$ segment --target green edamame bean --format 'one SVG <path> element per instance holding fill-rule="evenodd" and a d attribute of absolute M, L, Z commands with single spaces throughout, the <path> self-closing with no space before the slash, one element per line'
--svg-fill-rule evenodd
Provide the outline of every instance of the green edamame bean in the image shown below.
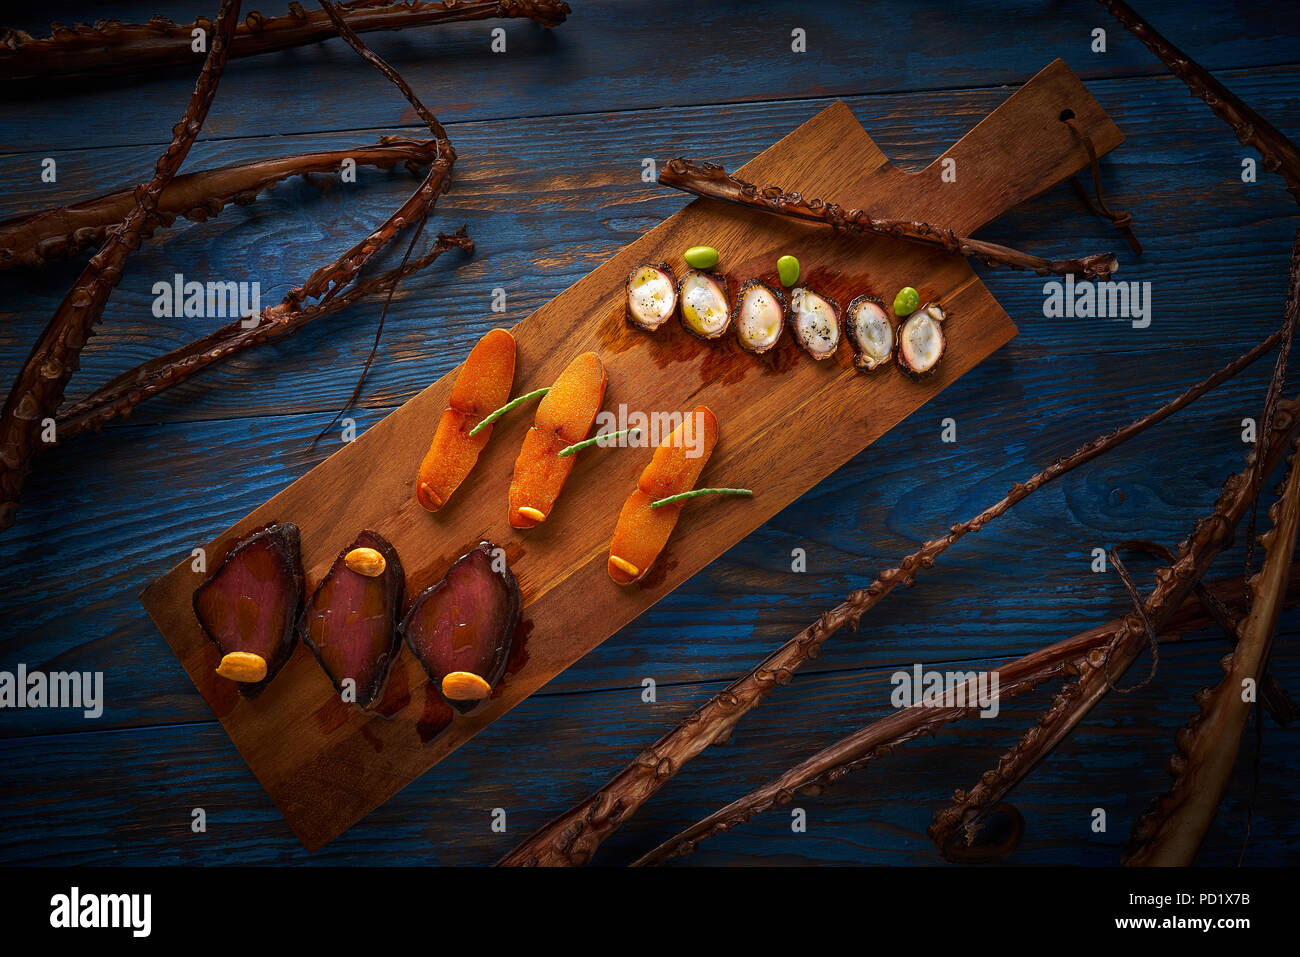
<path fill-rule="evenodd" d="M 691 266 L 697 269 L 709 269 L 716 265 L 719 260 L 719 253 L 715 248 L 708 246 L 695 246 L 687 250 L 684 255 L 685 261 Z"/>
<path fill-rule="evenodd" d="M 777 262 L 778 277 L 783 286 L 791 287 L 798 281 L 800 273 L 800 264 L 797 258 L 792 255 L 782 255 Z"/>
<path fill-rule="evenodd" d="M 919 306 L 919 295 L 916 289 L 909 286 L 900 290 L 896 296 L 893 306 L 894 314 L 900 317 L 910 316 Z"/>

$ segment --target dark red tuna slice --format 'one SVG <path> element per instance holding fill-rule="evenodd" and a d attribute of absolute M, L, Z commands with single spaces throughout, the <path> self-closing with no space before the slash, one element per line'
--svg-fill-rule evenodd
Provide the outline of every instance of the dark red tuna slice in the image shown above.
<path fill-rule="evenodd" d="M 363 708 L 370 708 L 380 697 L 391 666 L 398 652 L 398 623 L 404 596 L 404 574 L 397 552 L 390 543 L 377 533 L 367 530 L 360 533 L 354 543 L 342 551 L 307 603 L 299 623 L 299 636 L 315 656 L 341 695 L 345 690 L 344 681 L 351 678 L 356 703 Z M 370 549 L 383 556 L 383 571 L 376 575 L 369 575 L 350 567 L 345 558 L 356 549 Z M 355 563 L 362 570 L 373 571 L 378 569 Z"/>
<path fill-rule="evenodd" d="M 422 664 L 434 684 L 453 707 L 463 712 L 471 710 L 490 693 L 505 671 L 519 615 L 521 601 L 518 586 L 505 561 L 494 559 L 495 546 L 484 542 L 456 561 L 443 580 L 425 590 L 416 600 L 400 627 L 406 644 Z"/>
<path fill-rule="evenodd" d="M 256 682 L 238 682 L 240 693 L 249 698 L 259 695 L 288 661 L 297 639 L 296 626 L 303 599 L 304 588 L 298 527 L 290 522 L 269 525 L 244 536 L 227 554 L 220 567 L 195 591 L 193 598 L 195 614 L 205 634 L 225 656 L 238 652 L 259 656 L 265 663 L 266 677 Z"/>

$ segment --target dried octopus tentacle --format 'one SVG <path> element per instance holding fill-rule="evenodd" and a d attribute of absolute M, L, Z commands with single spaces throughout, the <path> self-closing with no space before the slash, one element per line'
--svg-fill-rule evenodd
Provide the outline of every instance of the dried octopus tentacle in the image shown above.
<path fill-rule="evenodd" d="M 1121 688 L 1116 687 L 1110 677 L 1108 663 L 1106 667 L 1106 679 L 1112 691 L 1125 694 L 1140 690 L 1148 685 L 1157 675 L 1159 660 L 1159 651 L 1158 634 L 1147 614 L 1136 585 L 1119 555 L 1119 549 L 1112 548 L 1107 554 L 1112 566 L 1119 576 L 1132 601 L 1134 612 L 1146 635 L 1151 656 L 1151 665 L 1148 675 L 1136 684 Z"/>
<path fill-rule="evenodd" d="M 1120 23 L 1129 30 L 1163 62 L 1173 74 L 1188 86 L 1192 94 L 1203 100 L 1217 116 L 1230 126 L 1241 143 L 1254 148 L 1260 153 L 1266 168 L 1279 174 L 1286 182 L 1288 191 L 1300 203 L 1300 148 L 1274 127 L 1220 82 L 1207 70 L 1172 44 L 1125 3 L 1120 0 L 1098 0 Z"/>
<path fill-rule="evenodd" d="M 1260 681 L 1260 700 L 1265 710 L 1279 726 L 1288 727 L 1293 724 L 1300 713 L 1300 709 L 1273 673 L 1266 667 Z M 1216 621 L 1235 645 L 1238 638 L 1238 619 L 1220 608 L 1216 617 Z M 1209 602 L 1206 608 L 1213 608 L 1213 602 Z M 1204 595 L 1201 600 L 1205 602 Z"/>
<path fill-rule="evenodd" d="M 1137 658 L 1149 630 L 1160 631 L 1172 600 L 1186 594 L 1204 574 L 1211 560 L 1227 545 L 1244 515 L 1253 511 L 1265 473 L 1275 466 L 1286 443 L 1278 436 L 1295 431 L 1296 407 L 1275 401 L 1279 382 L 1286 378 L 1286 355 L 1279 355 L 1267 392 L 1264 415 L 1273 419 L 1261 428 L 1262 441 L 1249 455 L 1245 471 L 1227 482 L 1210 517 L 1199 524 L 1180 549 L 1178 559 L 1156 573 L 1157 584 L 1144 603 L 1141 618 L 1129 615 L 1127 628 L 1108 649 L 1099 670 L 1086 671 L 1075 684 L 1066 685 L 1045 714 L 970 792 L 956 791 L 952 805 L 938 813 L 928 833 L 942 852 L 972 842 L 988 812 L 1001 804 L 1007 793 L 1063 740 Z M 1283 327 L 1278 334 L 1285 349 L 1300 313 L 1300 231 L 1292 255 L 1291 281 Z M 1239 738 L 1229 747 L 1235 756 Z"/>
<path fill-rule="evenodd" d="M 1290 726 L 1297 716 L 1298 708 L 1273 674 L 1266 670 L 1260 682 L 1260 699 L 1265 709 L 1277 724 L 1284 727 Z M 1234 612 L 1213 592 L 1203 583 L 1197 582 L 1194 591 L 1204 611 L 1225 634 L 1233 646 L 1237 643 L 1239 615 Z M 1161 558 L 1171 564 L 1177 560 L 1176 553 L 1165 546 L 1145 540 L 1132 540 L 1118 543 L 1115 549 L 1143 551 Z"/>
<path fill-rule="evenodd" d="M 363 364 L 362 370 L 348 399 L 335 415 L 314 437 L 309 447 L 313 448 L 333 427 L 349 408 L 353 406 L 361 396 L 368 373 L 377 355 L 388 312 L 400 281 L 399 277 L 405 274 L 411 255 L 424 232 L 429 213 L 428 209 L 416 224 L 398 267 L 395 271 L 395 278 L 389 286 L 380 314 L 371 348 Z"/>
<path fill-rule="evenodd" d="M 359 54 L 397 86 L 435 136 L 436 153 L 420 186 L 379 228 L 330 263 L 315 270 L 302 286 L 290 290 L 281 302 L 264 310 L 252 328 L 244 328 L 242 320 L 227 324 L 196 341 L 148 361 L 118 376 L 104 387 L 62 411 L 57 427 L 60 440 L 70 438 L 90 428 L 95 429 L 130 411 L 141 402 L 185 380 L 197 372 L 237 352 L 282 337 L 360 297 L 365 292 L 388 287 L 447 250 L 449 243 L 472 251 L 473 246 L 463 230 L 451 237 L 442 237 L 428 253 L 377 278 L 379 282 L 362 283 L 340 296 L 340 291 L 352 284 L 359 270 L 409 223 L 422 222 L 441 194 L 450 184 L 450 175 L 456 156 L 443 127 L 393 68 L 367 48 L 342 19 L 337 19 L 339 33 Z M 320 0 L 327 13 L 337 16 L 328 0 Z"/>
<path fill-rule="evenodd" d="M 1190 866 L 1223 798 L 1255 699 L 1244 694 L 1247 681 L 1257 688 L 1265 668 L 1283 603 L 1287 574 L 1300 529 L 1300 459 L 1293 452 L 1289 473 L 1280 497 L 1270 510 L 1273 527 L 1260 538 L 1266 553 L 1259 573 L 1248 581 L 1253 602 L 1238 630 L 1237 646 L 1223 659 L 1224 677 L 1214 689 L 1205 688 L 1196 695 L 1198 711 L 1176 735 L 1177 750 L 1168 764 L 1174 780 L 1168 793 L 1156 799 L 1135 825 L 1123 862 L 1131 865 Z"/>
<path fill-rule="evenodd" d="M 56 412 L 85 343 L 120 278 L 127 257 L 141 245 L 141 231 L 154 215 L 162 192 L 181 165 L 204 122 L 225 65 L 240 0 L 223 0 L 210 49 L 182 118 L 173 129 L 173 138 L 157 163 L 152 179 L 135 190 L 135 204 L 119 227 L 91 260 L 53 315 L 18 375 L 0 415 L 0 531 L 13 524 L 22 485 L 38 448 L 42 421 Z"/>
<path fill-rule="evenodd" d="M 958 235 L 954 230 L 925 223 L 878 218 L 861 209 L 846 209 L 833 202 L 805 198 L 797 192 L 787 192 L 776 186 L 759 187 L 727 172 L 721 165 L 709 162 L 697 163 L 681 158 L 674 158 L 665 163 L 658 178 L 661 184 L 693 194 L 803 221 L 828 225 L 835 229 L 862 234 L 878 234 L 942 249 L 979 260 L 989 266 L 1000 266 L 1031 271 L 1039 275 L 1071 273 L 1089 278 L 1106 278 L 1119 267 L 1114 253 L 1095 254 L 1076 259 L 1054 261 L 996 244 Z"/>
<path fill-rule="evenodd" d="M 912 706 L 895 712 L 821 750 L 778 777 L 730 803 L 678 833 L 634 862 L 634 866 L 652 865 L 695 852 L 700 841 L 730 830 L 774 806 L 787 803 L 797 794 L 816 795 L 842 777 L 924 735 L 936 734 L 943 726 L 964 716 L 971 708 L 945 705 L 937 707 Z M 1107 641 L 1114 629 L 1101 628 L 1021 659 L 999 670 L 999 698 L 1009 698 L 1065 673 L 1085 651 Z"/>
<path fill-rule="evenodd" d="M 1300 322 L 1300 228 L 1293 241 L 1289 279 L 1289 291 L 1282 331 L 1283 335 L 1276 361 L 1273 375 L 1268 388 L 1260 428 L 1266 430 L 1270 425 L 1287 378 L 1289 357 L 1297 326 Z M 1257 499 L 1252 504 L 1248 515 L 1244 574 L 1250 576 L 1253 567 L 1258 494 L 1262 484 L 1262 477 L 1259 473 L 1260 464 L 1257 460 L 1254 480 Z"/>
<path fill-rule="evenodd" d="M 386 136 L 372 146 L 312 152 L 236 163 L 175 177 L 160 194 L 155 217 L 141 229 L 142 238 L 151 235 L 157 225 L 168 226 L 179 216 L 199 223 L 217 214 L 228 204 L 246 205 L 253 202 L 259 193 L 292 176 L 337 171 L 345 160 L 352 159 L 357 165 L 389 169 L 401 161 L 414 173 L 431 162 L 436 153 L 436 143 Z M 0 270 L 17 266 L 41 267 L 49 258 L 74 255 L 103 243 L 111 228 L 122 222 L 134 204 L 134 191 L 124 190 L 71 204 L 0 221 Z"/>
<path fill-rule="evenodd" d="M 1064 686 L 1038 721 L 969 792 L 956 790 L 952 805 L 938 813 L 927 833 L 945 855 L 951 847 L 971 844 L 983 820 L 1028 773 L 1059 744 L 1111 688 L 1111 680 L 1119 680 L 1147 646 L 1147 628 L 1134 614 L 1129 616 L 1098 662 L 1087 661 L 1077 681 Z M 1156 571 L 1156 584 L 1144 602 L 1145 612 L 1156 632 L 1164 631 L 1174 610 L 1179 607 L 1204 575 L 1213 559 L 1231 543 L 1235 530 L 1254 499 L 1255 457 L 1263 456 L 1266 470 L 1277 464 L 1288 443 L 1300 432 L 1300 401 L 1281 402 L 1274 427 L 1261 435 L 1260 442 L 1248 455 L 1245 470 L 1228 478 L 1211 514 L 1197 522 L 1189 538 L 1180 545 L 1177 561 Z"/>
<path fill-rule="evenodd" d="M 967 694 L 968 705 L 914 706 L 900 709 L 823 749 L 774 779 L 681 831 L 636 861 L 634 866 L 658 864 L 672 858 L 693 853 L 703 840 L 736 827 L 770 808 L 787 803 L 797 795 L 815 796 L 847 774 L 860 770 L 876 759 L 892 755 L 893 750 L 925 735 L 931 735 L 980 706 Z M 1081 658 L 1096 653 L 1113 639 L 1123 622 L 1117 619 L 998 667 L 999 700 L 1027 692 L 1042 682 L 1078 672 Z M 1201 630 L 1217 623 L 1199 595 L 1184 602 L 1162 639 L 1171 641 L 1184 632 Z M 1202 586 L 1216 603 L 1239 606 L 1244 602 L 1245 582 L 1240 578 Z M 1286 600 L 1289 606 L 1300 602 L 1300 562 L 1290 567 Z"/>
<path fill-rule="evenodd" d="M 385 61 L 370 50 L 337 12 L 335 5 L 328 0 L 320 0 L 320 5 L 330 18 L 342 38 L 367 62 L 394 84 L 434 135 L 437 151 L 424 180 L 412 196 L 375 231 L 330 263 L 317 269 L 301 287 L 291 290 L 282 303 L 263 312 L 263 321 L 276 320 L 276 310 L 287 311 L 306 298 L 330 298 L 351 281 L 366 262 L 386 246 L 391 239 L 406 226 L 423 219 L 437 202 L 438 196 L 450 187 L 450 175 L 456 156 L 445 130 L 435 116 L 419 99 L 401 76 Z"/>
<path fill-rule="evenodd" d="M 894 568 L 884 571 L 868 588 L 858 590 L 770 654 L 759 665 L 730 684 L 647 749 L 588 798 L 540 828 L 498 862 L 502 865 L 584 865 L 602 841 L 687 763 L 716 741 L 725 740 L 741 717 L 760 704 L 775 686 L 788 683 L 799 666 L 816 656 L 825 640 L 845 625 L 856 626 L 862 615 L 900 585 L 910 585 L 921 570 L 932 567 L 937 557 L 968 532 L 976 531 L 1048 482 L 1110 450 L 1171 415 L 1231 378 L 1266 353 L 1279 339 L 1277 331 L 1252 350 L 1155 411 L 1122 428 L 1100 436 L 1023 482 L 1015 484 L 1005 498 L 970 520 L 953 526 L 947 536 L 928 542 Z"/>
<path fill-rule="evenodd" d="M 1077 176 L 1070 177 L 1069 181 L 1076 194 L 1090 211 L 1109 220 L 1124 238 L 1136 256 L 1141 256 L 1143 249 L 1132 227 L 1132 216 L 1129 212 L 1112 210 L 1106 200 L 1102 188 L 1099 157 L 1091 136 L 1072 113 L 1062 113 L 1061 119 L 1084 146 L 1088 155 L 1094 195 L 1090 197 Z"/>
<path fill-rule="evenodd" d="M 451 248 L 459 248 L 468 253 L 473 253 L 474 243 L 462 228 L 451 235 L 440 234 L 430 249 L 405 265 L 356 283 L 341 295 L 320 304 L 307 305 L 285 312 L 273 323 L 262 322 L 251 328 L 244 328 L 239 321 L 232 322 L 195 341 L 125 372 L 92 394 L 61 409 L 57 417 L 57 431 L 61 442 L 89 430 L 97 430 L 111 420 L 128 415 L 137 405 L 175 385 L 207 366 L 249 348 L 290 335 L 316 319 L 339 311 L 363 297 L 390 289 L 397 281 L 427 266 Z"/>
<path fill-rule="evenodd" d="M 98 20 L 93 26 L 52 24 L 50 37 L 37 38 L 21 30 L 0 29 L 0 80 L 67 78 L 149 70 L 191 61 L 192 30 L 212 27 L 205 17 L 188 24 L 177 24 L 157 15 L 144 24 L 128 24 L 115 20 Z M 549 28 L 564 22 L 571 8 L 558 0 L 445 0 L 441 2 L 344 3 L 348 23 L 357 33 L 496 18 L 527 18 Z M 323 12 L 306 10 L 295 0 L 286 15 L 267 17 L 252 11 L 235 30 L 230 56 L 237 58 L 314 43 L 334 37 L 335 30 Z"/>

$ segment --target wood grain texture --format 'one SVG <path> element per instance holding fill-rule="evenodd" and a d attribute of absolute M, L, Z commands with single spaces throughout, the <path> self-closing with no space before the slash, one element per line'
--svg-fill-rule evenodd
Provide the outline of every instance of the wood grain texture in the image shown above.
<path fill-rule="evenodd" d="M 513 712 L 329 845 L 312 854 L 304 851 L 215 722 L 153 729 L 152 733 L 88 732 L 0 741 L 0 766 L 23 765 L 25 775 L 4 793 L 0 858 L 10 863 L 107 865 L 136 859 L 161 864 L 209 865 L 233 859 L 256 865 L 322 866 L 395 859 L 415 865 L 489 864 L 554 812 L 554 793 L 585 795 L 623 760 L 722 687 L 718 682 L 661 686 L 658 703 L 645 704 L 636 686 L 588 696 L 580 709 L 571 695 L 536 694 Z M 1051 691 L 1046 689 L 1006 706 L 997 718 L 959 721 L 935 737 L 912 744 L 816 797 L 802 797 L 704 845 L 698 854 L 673 865 L 819 865 L 946 866 L 923 832 L 955 786 L 968 787 L 1037 715 Z M 1025 841 L 1009 866 L 1057 865 L 1064 856 L 1081 865 L 1114 866 L 1131 823 L 1167 778 L 1159 762 L 1135 745 L 1151 733 L 1168 752 L 1173 732 L 1188 715 L 1193 691 L 1217 678 L 1218 637 L 1162 648 L 1159 686 L 1109 700 L 1013 796 L 1028 823 Z M 606 843 L 601 858 L 609 866 L 626 864 L 667 836 L 889 709 L 890 667 L 802 674 L 775 699 L 745 720 L 730 744 L 707 751 Z M 1294 815 L 1269 813 L 1287 804 L 1300 759 L 1282 730 L 1269 726 L 1246 863 L 1295 863 L 1300 826 Z M 1205 846 L 1204 863 L 1235 866 L 1244 835 L 1252 772 L 1243 763 Z M 1275 664 L 1279 679 L 1294 689 L 1300 681 L 1292 640 Z M 929 660 L 933 667 L 984 668 L 1005 659 Z M 189 814 L 198 806 L 207 812 L 208 832 L 192 834 Z M 792 833 L 790 811 L 799 806 L 807 812 L 808 832 Z M 1092 832 L 1092 808 L 1107 810 L 1107 832 Z M 509 747 L 512 772 L 502 781 L 496 754 Z M 506 832 L 492 831 L 493 808 L 506 811 Z M 1291 612 L 1282 635 L 1294 640 L 1300 617 Z"/>
<path fill-rule="evenodd" d="M 137 604 L 141 587 L 331 452 L 305 446 L 347 397 L 372 338 L 380 303 L 364 304 L 294 338 L 228 364 L 145 406 L 131 419 L 42 457 L 26 497 L 24 520 L 0 541 L 0 665 L 105 670 L 109 707 L 97 722 L 63 710 L 0 711 L 0 860 L 7 862 L 488 863 L 530 827 L 583 796 L 686 712 L 842 596 L 1082 439 L 1151 409 L 1275 327 L 1283 296 L 1293 208 L 1270 177 L 1240 182 L 1242 152 L 1227 130 L 1091 3 L 1016 3 L 990 18 L 986 4 L 960 3 L 929 14 L 886 0 L 863 21 L 858 2 L 824 6 L 834 31 L 810 30 L 815 58 L 787 56 L 787 24 L 730 32 L 725 52 L 713 40 L 740 3 L 691 10 L 586 0 L 550 41 L 507 24 L 511 55 L 488 59 L 480 33 L 372 36 L 451 126 L 460 157 L 440 228 L 468 223 L 479 244 L 474 260 L 445 262 L 400 290 L 357 420 L 362 429 L 454 367 L 487 327 L 517 321 L 686 201 L 639 179 L 641 157 L 687 154 L 737 165 L 842 94 L 892 162 L 913 170 L 929 164 L 1053 54 L 1066 57 L 1128 138 L 1102 165 L 1113 204 L 1133 211 L 1147 253 L 1135 261 L 1063 186 L 1009 212 L 978 235 L 1050 255 L 1117 247 L 1127 278 L 1154 282 L 1155 321 L 1143 331 L 1121 321 L 1044 319 L 1040 279 L 1001 270 L 977 270 L 1022 331 L 1013 341 L 439 766 L 319 853 L 303 851 Z M 883 705 L 878 695 L 828 696 L 823 679 L 854 683 L 866 670 L 1023 652 L 1123 610 L 1123 588 L 1113 576 L 1089 573 L 1089 550 L 1136 534 L 1174 544 L 1241 462 L 1241 419 L 1258 414 L 1267 370 L 1259 367 L 1142 438 L 1050 487 L 944 557 L 942 568 L 876 610 L 863 632 L 843 635 L 807 673 L 745 721 L 733 744 L 699 762 L 611 842 L 608 861 L 617 864 L 859 724 Z M 407 176 L 363 173 L 355 186 L 327 179 L 285 184 L 255 204 L 167 232 L 137 254 L 71 388 L 78 394 L 128 366 L 206 331 L 205 321 L 152 318 L 150 284 L 169 277 L 257 279 L 278 295 L 375 223 L 412 187 Z M 1031 826 L 1024 849 L 1005 863 L 1114 864 L 1128 819 L 1095 836 L 1076 825 L 1099 798 L 1138 811 L 1166 782 L 1163 765 L 1194 688 L 1214 681 L 1221 645 L 1212 638 L 1169 660 L 1149 694 L 1116 697 L 1016 793 Z M 1029 713 L 878 766 L 806 805 L 815 828 L 793 836 L 785 818 L 760 819 L 684 864 L 942 863 L 921 833 L 948 790 L 980 774 L 1028 720 Z M 130 186 L 151 161 L 193 76 L 177 74 L 46 95 L 0 108 L 0 143 L 23 151 L 0 154 L 2 215 Z M 214 135 L 196 144 L 192 167 L 366 141 L 416 127 L 334 40 L 278 61 L 235 63 L 216 105 Z M 1193 15 L 1172 0 L 1148 0 L 1140 9 L 1293 138 L 1300 136 L 1296 22 L 1270 0 Z M 1294 732 L 1268 728 L 1247 863 L 1296 864 Z M 10 378 L 76 270 L 0 274 L 0 377 Z M 1242 767 L 1201 860 L 1232 865 L 1240 849 L 1251 780 Z M 50 15 L 69 21 L 100 16 L 193 18 L 193 3 L 121 0 L 79 13 L 63 2 Z M 220 823 L 204 838 L 186 828 L 190 807 L 207 806 Z M 492 836 L 485 815 L 495 806 L 510 809 L 510 832 Z M 493 773 L 495 750 L 521 743 L 510 774 Z M 1086 51 L 1093 26 L 1109 28 L 1108 54 Z M 58 158 L 58 183 L 39 183 L 39 158 Z M 509 290 L 507 314 L 487 313 L 493 287 Z M 641 703 L 639 682 L 657 680 L 661 704 Z M 808 550 L 808 574 L 789 571 L 794 546 Z M 1238 573 L 1240 543 L 1211 574 Z M 940 419 L 957 420 L 958 442 L 940 442 Z M 1296 647 L 1294 617 L 1278 637 L 1283 649 Z M 911 36 L 909 56 L 875 55 Z M 601 60 L 611 38 L 621 44 L 616 62 Z"/>
<path fill-rule="evenodd" d="M 400 71 L 443 122 L 560 114 L 615 112 L 782 99 L 1021 85 L 1054 57 L 1064 58 L 1086 79 L 1164 73 L 1141 44 L 1088 2 L 1017 0 L 1000 5 L 996 17 L 982 0 L 953 0 L 944 4 L 880 3 L 866 10 L 858 0 L 767 0 L 758 14 L 747 0 L 636 6 L 624 0 L 576 1 L 567 22 L 551 32 L 521 21 L 490 21 L 366 36 L 366 42 Z M 410 108 L 338 39 L 311 46 L 232 62 L 204 131 L 211 137 L 247 136 L 252 128 L 269 137 L 412 123 Z M 180 67 L 141 78 L 62 86 L 4 102 L 8 122 L 0 132 L 0 151 L 37 155 L 144 141 L 165 142 L 175 89 L 194 73 Z M 1269 6 L 1248 5 L 1193 19 L 1179 0 L 1150 0 L 1141 11 L 1214 71 L 1294 62 L 1300 24 Z M 57 18 L 68 23 L 112 16 L 142 22 L 156 12 L 187 23 L 198 13 L 194 0 L 66 0 L 57 6 Z M 55 11 L 34 8 L 23 15 L 7 12 L 6 20 L 43 36 Z M 492 28 L 505 29 L 507 52 L 490 53 Z M 1106 53 L 1091 51 L 1093 28 L 1109 32 Z M 79 119 L 76 125 L 44 123 L 52 108 Z M 804 29 L 808 53 L 793 53 L 791 30 Z M 99 108 L 104 93 L 117 94 L 111 111 Z M 262 13 L 282 12 L 287 3 L 262 4 Z"/>
<path fill-rule="evenodd" d="M 908 244 L 860 240 L 705 201 L 692 203 L 517 325 L 516 395 L 550 384 L 574 354 L 591 351 L 602 357 L 609 378 L 606 403 L 656 414 L 707 404 L 724 424 L 708 475 L 760 491 L 755 501 L 687 509 L 670 546 L 648 578 L 633 588 L 618 589 L 602 574 L 609 536 L 624 489 L 632 488 L 644 456 L 586 453 L 545 525 L 522 536 L 509 530 L 501 503 L 527 417 L 500 423 L 461 495 L 431 519 L 412 500 L 413 475 L 452 385 L 451 375 L 436 383 L 206 547 L 215 558 L 249 529 L 270 521 L 292 521 L 301 528 L 309 586 L 360 527 L 378 530 L 402 553 L 412 596 L 438 579 L 457 556 L 482 539 L 504 546 L 523 593 L 527 659 L 499 685 L 487 708 L 449 723 L 413 657 L 399 657 L 378 716 L 348 708 L 326 687 L 302 652 L 255 701 L 236 700 L 214 671 L 216 651 L 199 630 L 190 605 L 196 575 L 185 561 L 143 594 L 144 605 L 264 786 L 308 848 L 320 847 L 641 613 L 1010 338 L 1015 329 L 964 260 Z M 895 170 L 843 104 L 833 104 L 745 166 L 745 175 L 865 207 L 882 216 L 910 216 L 969 233 L 1011 206 L 1050 187 L 1083 165 L 1084 156 L 1058 114 L 1071 108 L 1103 153 L 1119 144 L 1121 135 L 1064 64 L 1058 61 L 1044 70 L 948 152 L 958 171 L 958 184 L 943 182 L 939 163 L 915 175 Z M 825 364 L 802 357 L 789 336 L 763 361 L 747 356 L 730 340 L 701 344 L 674 324 L 649 338 L 624 322 L 622 283 L 636 263 L 672 260 L 702 236 L 718 248 L 734 283 L 768 271 L 780 252 L 795 251 L 804 265 L 805 281 L 846 302 L 863 291 L 884 297 L 907 283 L 946 305 L 948 350 L 936 376 L 916 384 L 892 366 L 876 377 L 854 371 L 848 342 Z"/>

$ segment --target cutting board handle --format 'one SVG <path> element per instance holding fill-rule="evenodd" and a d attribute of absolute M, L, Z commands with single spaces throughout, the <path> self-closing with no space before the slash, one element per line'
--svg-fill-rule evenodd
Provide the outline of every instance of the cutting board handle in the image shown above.
<path fill-rule="evenodd" d="M 945 203 L 950 219 L 942 224 L 968 235 L 1015 206 L 1053 186 L 1088 165 L 1088 153 L 1081 139 L 1062 118 L 1064 111 L 1072 112 L 1076 125 L 1089 136 L 1099 157 L 1123 143 L 1123 135 L 1063 60 L 1057 59 L 1044 68 L 952 147 L 922 171 L 902 175 L 912 182 L 900 190 L 912 199 L 892 212 L 910 219 L 926 219 L 929 201 L 938 204 L 939 190 L 959 189 L 968 199 L 960 204 Z"/>

